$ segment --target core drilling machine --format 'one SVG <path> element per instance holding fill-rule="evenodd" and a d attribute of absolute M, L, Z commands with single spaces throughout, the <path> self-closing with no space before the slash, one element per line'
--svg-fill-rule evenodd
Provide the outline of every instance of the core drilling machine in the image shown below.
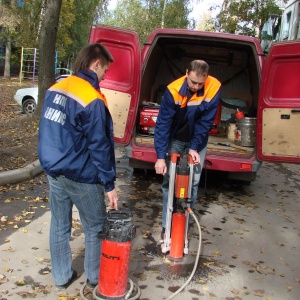
<path fill-rule="evenodd" d="M 169 175 L 170 173 L 167 210 L 165 231 L 161 247 L 164 254 L 168 252 L 171 260 L 181 260 L 184 254 L 188 254 L 188 233 L 189 217 L 190 213 L 195 218 L 193 211 L 190 207 L 191 203 L 191 196 L 194 168 L 194 162 L 190 154 L 181 155 L 176 153 L 172 153 L 171 157 Z"/>
<path fill-rule="evenodd" d="M 163 255 L 169 252 L 169 260 L 177 261 L 181 261 L 185 253 L 188 254 L 188 239 L 189 217 L 192 216 L 197 226 L 199 233 L 199 241 L 194 267 L 189 277 L 180 288 L 166 299 L 167 300 L 173 299 L 177 295 L 188 285 L 195 273 L 199 261 L 201 250 L 201 229 L 199 221 L 191 208 L 191 194 L 193 181 L 194 167 L 194 163 L 191 155 L 187 154 L 181 156 L 180 154 L 172 153 L 171 158 L 169 174 L 170 174 L 169 185 L 168 199 L 165 231 L 161 247 Z"/>

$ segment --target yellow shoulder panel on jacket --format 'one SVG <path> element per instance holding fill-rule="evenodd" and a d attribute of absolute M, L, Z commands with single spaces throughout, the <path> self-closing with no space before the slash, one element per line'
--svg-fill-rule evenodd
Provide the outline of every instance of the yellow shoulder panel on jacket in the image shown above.
<path fill-rule="evenodd" d="M 219 90 L 221 86 L 221 83 L 215 78 L 209 75 L 205 82 L 204 89 L 204 101 L 210 102 L 211 100 L 216 94 Z"/>
<path fill-rule="evenodd" d="M 173 97 L 175 104 L 180 105 L 185 105 L 186 101 L 186 97 L 184 94 L 183 96 L 179 94 L 179 91 L 184 82 L 186 78 L 186 76 L 185 75 L 180 78 L 174 81 L 168 85 L 168 88 Z"/>
<path fill-rule="evenodd" d="M 72 75 L 67 78 L 58 82 L 51 87 L 48 91 L 55 91 L 60 92 L 71 98 L 79 103 L 84 107 L 85 107 L 97 98 L 103 100 L 103 101 L 107 107 L 107 103 L 105 97 L 101 92 L 96 90 L 89 82 L 77 76 Z"/>

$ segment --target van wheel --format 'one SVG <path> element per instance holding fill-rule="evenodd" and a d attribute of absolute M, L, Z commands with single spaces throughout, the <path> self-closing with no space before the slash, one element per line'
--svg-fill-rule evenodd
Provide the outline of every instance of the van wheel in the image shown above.
<path fill-rule="evenodd" d="M 254 181 L 256 178 L 256 172 L 228 172 L 228 178 L 231 179 L 241 181 L 245 184 L 248 185 L 250 185 L 252 181 Z"/>
<path fill-rule="evenodd" d="M 33 114 L 35 112 L 36 108 L 36 104 L 34 99 L 33 98 L 29 98 L 24 101 L 22 105 L 22 109 L 23 113 L 28 114 Z"/>
<path fill-rule="evenodd" d="M 129 166 L 135 170 L 146 169 L 154 170 L 154 163 L 151 163 L 138 160 L 130 158 L 129 159 Z"/>

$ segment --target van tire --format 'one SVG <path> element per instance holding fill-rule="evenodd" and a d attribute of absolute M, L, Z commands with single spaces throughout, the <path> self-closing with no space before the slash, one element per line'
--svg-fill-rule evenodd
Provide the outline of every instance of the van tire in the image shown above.
<path fill-rule="evenodd" d="M 133 168 L 134 170 L 143 169 L 147 169 L 154 170 L 154 163 L 145 162 L 143 161 L 130 158 L 129 159 L 129 167 Z"/>
<path fill-rule="evenodd" d="M 228 178 L 234 180 L 242 181 L 247 184 L 249 184 L 256 179 L 256 172 L 228 172 Z"/>

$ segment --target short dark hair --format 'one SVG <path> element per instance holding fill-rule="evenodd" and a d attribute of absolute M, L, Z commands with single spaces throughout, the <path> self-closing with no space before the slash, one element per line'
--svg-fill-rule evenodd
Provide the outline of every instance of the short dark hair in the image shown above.
<path fill-rule="evenodd" d="M 79 52 L 74 63 L 73 70 L 76 75 L 80 70 L 88 70 L 90 66 L 95 60 L 99 59 L 102 65 L 105 65 L 109 63 L 109 62 L 113 62 L 114 60 L 111 54 L 107 48 L 103 45 L 99 43 L 94 43 L 96 44 L 90 44 L 82 48 Z"/>
<path fill-rule="evenodd" d="M 196 72 L 196 75 L 201 75 L 208 76 L 209 66 L 205 61 L 201 60 L 194 60 L 190 62 L 187 69 L 188 73 L 190 73 L 192 71 Z"/>

